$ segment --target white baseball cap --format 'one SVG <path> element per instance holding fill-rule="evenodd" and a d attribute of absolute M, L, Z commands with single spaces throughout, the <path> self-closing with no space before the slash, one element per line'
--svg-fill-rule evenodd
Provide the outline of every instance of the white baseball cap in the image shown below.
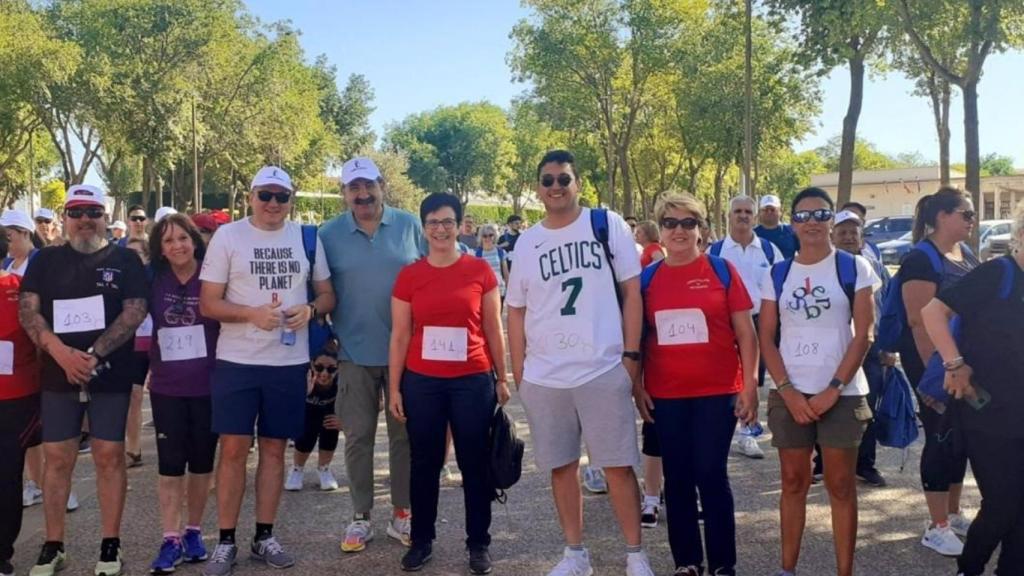
<path fill-rule="evenodd" d="M 364 179 L 374 181 L 378 180 L 381 176 L 379 169 L 371 159 L 366 157 L 356 157 L 344 163 L 342 171 L 341 183 L 346 186 L 356 179 Z"/>
<path fill-rule="evenodd" d="M 10 209 L 4 211 L 0 219 L 0 225 L 7 227 L 16 227 L 31 232 L 35 230 L 35 224 L 32 218 L 26 213 L 20 210 Z"/>
<path fill-rule="evenodd" d="M 87 205 L 95 205 L 106 208 L 106 200 L 104 192 L 99 188 L 95 186 L 84 184 L 78 184 L 70 187 L 67 192 L 64 207 L 69 207 Z"/>
<path fill-rule="evenodd" d="M 282 187 L 290 192 L 294 191 L 293 185 L 289 175 L 284 169 L 274 166 L 264 166 L 255 175 L 251 183 L 250 190 L 260 187 L 272 185 Z"/>
<path fill-rule="evenodd" d="M 55 219 L 55 214 L 52 210 L 45 208 L 40 208 L 35 211 L 34 218 L 38 219 L 41 218 L 51 220 L 51 221 Z"/>
<path fill-rule="evenodd" d="M 155 214 L 154 221 L 158 223 L 166 216 L 179 213 L 176 209 L 172 207 L 165 206 L 158 209 Z"/>
<path fill-rule="evenodd" d="M 781 208 L 782 204 L 780 198 L 774 195 L 766 195 L 761 197 L 760 203 L 759 205 L 762 209 L 769 206 L 777 208 Z"/>
<path fill-rule="evenodd" d="M 109 227 L 110 229 L 114 229 L 123 231 L 127 231 L 127 226 L 125 222 L 120 220 L 115 220 Z"/>
<path fill-rule="evenodd" d="M 836 214 L 835 217 L 834 224 L 837 225 L 847 222 L 855 222 L 858 226 L 863 224 L 863 222 L 859 215 L 852 211 L 848 210 L 843 210 Z"/>

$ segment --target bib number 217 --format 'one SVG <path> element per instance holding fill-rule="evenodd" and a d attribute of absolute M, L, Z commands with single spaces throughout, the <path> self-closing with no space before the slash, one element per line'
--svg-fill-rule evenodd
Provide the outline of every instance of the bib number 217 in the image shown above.
<path fill-rule="evenodd" d="M 563 294 L 568 291 L 568 296 L 565 304 L 560 311 L 561 316 L 571 316 L 576 315 L 576 309 L 575 305 L 583 286 L 583 279 L 580 277 L 576 277 L 565 280 L 561 285 Z"/>

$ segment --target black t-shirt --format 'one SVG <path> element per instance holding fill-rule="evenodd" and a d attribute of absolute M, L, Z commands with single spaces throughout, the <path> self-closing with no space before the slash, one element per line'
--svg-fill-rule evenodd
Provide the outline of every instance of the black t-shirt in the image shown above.
<path fill-rule="evenodd" d="M 122 313 L 124 299 L 147 298 L 147 283 L 142 262 L 134 251 L 111 244 L 91 255 L 75 251 L 69 244 L 42 249 L 22 280 L 22 291 L 36 293 L 40 299 L 40 312 L 56 335 L 68 346 L 85 352 Z M 134 339 L 133 334 L 123 345 L 106 357 L 111 367 L 89 383 L 88 390 L 96 392 L 130 392 L 135 368 L 135 360 L 133 355 Z M 68 383 L 63 369 L 47 354 L 42 353 L 41 384 L 43 390 L 58 392 L 75 391 L 79 388 Z M 102 306 L 102 321 L 91 316 Z"/>
<path fill-rule="evenodd" d="M 338 392 L 338 386 L 336 378 L 329 387 L 325 388 L 315 384 L 311 392 L 306 399 L 306 407 L 307 415 L 313 414 L 317 414 L 324 416 L 334 413 L 335 409 L 335 403 Z"/>
<path fill-rule="evenodd" d="M 1000 299 L 1000 290 L 1006 269 L 1003 263 L 993 260 L 981 265 L 955 285 L 940 292 L 938 298 L 961 317 L 962 328 L 960 352 L 973 370 L 975 382 L 991 394 L 992 402 L 979 411 L 969 407 L 961 407 L 960 414 L 964 427 L 1010 437 L 1024 438 L 1024 428 L 1020 424 L 1024 414 L 1024 275 L 1011 257 L 1004 256 L 1011 261 L 1015 278 L 1009 299 Z"/>
<path fill-rule="evenodd" d="M 962 262 L 956 262 L 945 257 L 941 250 L 934 248 L 940 255 L 943 268 L 943 273 L 936 272 L 929 257 L 924 251 L 917 249 L 911 250 L 903 259 L 898 273 L 901 283 L 912 281 L 923 281 L 936 284 L 936 294 L 956 284 L 979 265 L 979 260 L 971 253 L 964 249 Z M 902 336 L 899 350 L 901 362 L 912 384 L 916 386 L 925 368 L 918 354 L 912 334 L 908 327 Z M 923 240 L 935 246 L 931 240 Z"/>
<path fill-rule="evenodd" d="M 507 244 L 507 247 L 503 247 L 506 252 L 513 252 L 516 244 L 519 238 L 520 234 L 519 232 L 514 232 L 510 230 L 504 234 L 499 238 L 499 244 Z"/>

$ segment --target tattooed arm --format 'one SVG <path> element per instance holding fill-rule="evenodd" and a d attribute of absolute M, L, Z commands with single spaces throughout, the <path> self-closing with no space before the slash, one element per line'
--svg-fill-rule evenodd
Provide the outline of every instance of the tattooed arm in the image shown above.
<path fill-rule="evenodd" d="M 148 311 L 146 298 L 130 298 L 123 301 L 122 311 L 110 326 L 98 337 L 93 346 L 95 353 L 101 357 L 106 357 L 134 337 L 135 332 L 145 319 Z"/>
<path fill-rule="evenodd" d="M 41 305 L 39 295 L 32 292 L 22 291 L 19 296 L 19 321 L 31 340 L 42 350 L 54 359 L 57 364 L 63 369 L 69 382 L 73 384 L 85 384 L 90 380 L 92 371 L 95 366 L 95 359 L 83 351 L 75 349 L 63 343 L 57 335 L 53 332 L 40 311 Z"/>

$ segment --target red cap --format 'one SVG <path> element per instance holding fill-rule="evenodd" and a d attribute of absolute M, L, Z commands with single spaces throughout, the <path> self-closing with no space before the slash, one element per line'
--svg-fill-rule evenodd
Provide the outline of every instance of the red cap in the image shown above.
<path fill-rule="evenodd" d="M 201 214 L 193 214 L 191 218 L 193 222 L 201 231 L 210 232 L 215 232 L 219 226 L 217 221 L 211 214 Z"/>
<path fill-rule="evenodd" d="M 230 223 L 231 219 L 230 215 L 226 212 L 222 210 L 212 210 L 209 214 L 214 220 L 218 225 L 221 225 Z"/>

